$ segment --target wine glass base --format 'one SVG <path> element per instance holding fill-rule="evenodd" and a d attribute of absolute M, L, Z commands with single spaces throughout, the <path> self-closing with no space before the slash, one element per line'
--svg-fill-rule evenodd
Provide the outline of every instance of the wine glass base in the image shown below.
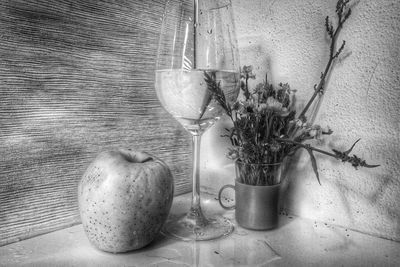
<path fill-rule="evenodd" d="M 200 241 L 211 240 L 219 238 L 224 237 L 232 233 L 234 229 L 233 223 L 228 219 L 220 215 L 216 215 L 212 218 L 205 218 L 203 214 L 193 216 L 193 212 L 188 212 L 190 213 L 184 215 L 178 216 L 171 216 L 164 225 L 162 229 L 163 234 L 180 240 L 187 241 Z"/>

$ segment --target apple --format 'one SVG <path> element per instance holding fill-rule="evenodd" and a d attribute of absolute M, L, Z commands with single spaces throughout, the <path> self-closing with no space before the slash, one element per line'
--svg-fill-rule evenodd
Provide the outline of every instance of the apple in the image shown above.
<path fill-rule="evenodd" d="M 81 219 L 86 234 L 90 242 L 99 249 L 112 253 L 125 252 L 141 248 L 151 243 L 159 232 L 169 213 L 173 199 L 174 187 L 173 179 L 170 169 L 161 159 L 144 152 L 137 152 L 127 149 L 101 152 L 88 167 L 80 180 L 78 188 L 78 200 Z"/>

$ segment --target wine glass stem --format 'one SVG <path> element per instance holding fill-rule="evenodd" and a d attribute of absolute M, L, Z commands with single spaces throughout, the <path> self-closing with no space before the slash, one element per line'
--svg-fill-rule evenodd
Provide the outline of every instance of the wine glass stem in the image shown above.
<path fill-rule="evenodd" d="M 200 209 L 200 154 L 201 134 L 199 133 L 195 133 L 197 134 L 192 134 L 193 152 L 193 170 L 192 177 L 193 181 L 192 194 L 192 209 L 196 209 L 196 210 Z"/>
<path fill-rule="evenodd" d="M 197 227 L 203 227 L 209 224 L 209 222 L 202 212 L 200 198 L 200 154 L 201 132 L 197 131 L 192 133 L 193 151 L 193 174 L 192 201 L 190 210 L 188 214 L 187 213 L 187 218 L 192 221 L 193 225 Z"/>

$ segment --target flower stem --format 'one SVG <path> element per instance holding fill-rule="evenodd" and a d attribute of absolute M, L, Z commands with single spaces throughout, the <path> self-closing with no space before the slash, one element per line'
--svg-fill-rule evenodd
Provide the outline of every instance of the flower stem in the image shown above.
<path fill-rule="evenodd" d="M 303 144 L 299 142 L 294 141 L 289 139 L 278 138 L 277 141 L 280 141 L 286 143 L 290 143 L 296 146 L 313 150 L 314 151 L 333 157 L 337 159 L 340 159 L 336 154 L 328 152 L 324 150 L 319 149 L 311 146 L 312 145 L 307 144 Z"/>

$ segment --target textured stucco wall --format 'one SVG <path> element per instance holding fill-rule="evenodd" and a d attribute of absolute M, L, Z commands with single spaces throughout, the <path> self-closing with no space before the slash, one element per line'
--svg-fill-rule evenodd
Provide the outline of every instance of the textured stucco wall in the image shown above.
<path fill-rule="evenodd" d="M 325 156 L 317 156 L 322 186 L 315 180 L 307 153 L 302 153 L 298 162 L 285 184 L 285 207 L 288 211 L 301 216 L 338 225 L 370 234 L 400 241 L 400 102 L 400 69 L 399 64 L 400 48 L 400 0 L 365 0 L 353 2 L 353 12 L 341 33 L 339 41 L 346 40 L 346 47 L 332 72 L 315 122 L 323 126 L 328 125 L 334 132 L 332 136 L 326 137 L 322 147 L 326 149 L 336 148 L 344 150 L 360 137 L 361 140 L 352 152 L 364 158 L 369 162 L 381 164 L 378 169 L 355 169 L 348 164 L 344 164 Z M 288 82 L 292 88 L 298 90 L 297 95 L 300 103 L 310 97 L 328 58 L 328 40 L 325 33 L 324 20 L 327 15 L 335 19 L 335 0 L 233 0 L 237 20 L 236 24 L 241 56 L 241 65 L 253 64 L 258 81 L 263 80 L 266 72 L 273 83 Z M 224 156 L 228 142 L 219 137 L 228 121 L 224 119 L 204 135 L 202 157 L 203 185 L 217 188 L 224 183 L 233 183 L 234 175 L 232 164 Z"/>

